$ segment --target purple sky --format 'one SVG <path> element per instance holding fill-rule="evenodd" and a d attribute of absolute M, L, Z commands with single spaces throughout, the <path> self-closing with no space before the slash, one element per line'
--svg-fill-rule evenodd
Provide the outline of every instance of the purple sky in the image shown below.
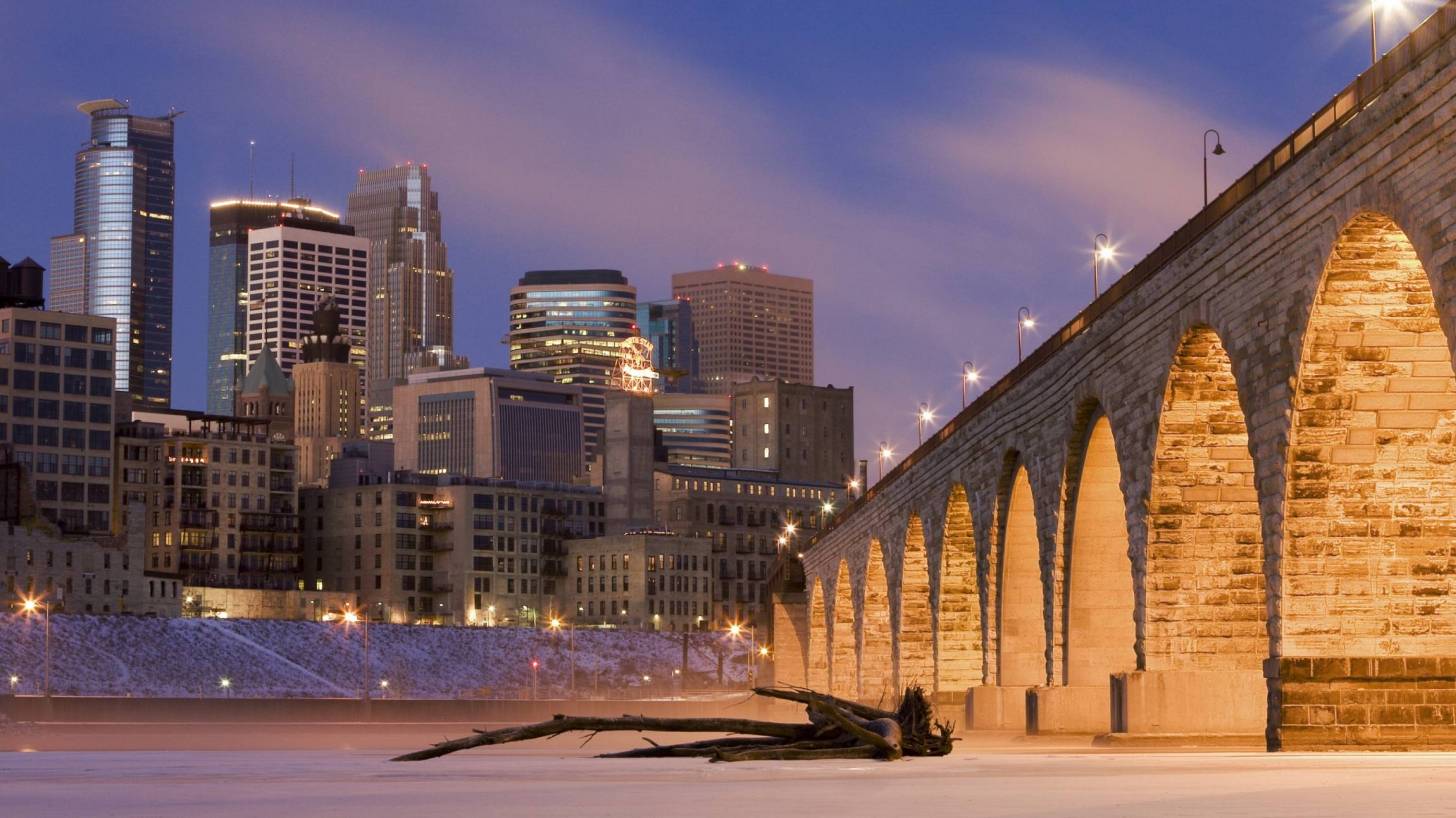
<path fill-rule="evenodd" d="M 620 267 L 646 298 L 667 297 L 670 273 L 739 258 L 816 280 L 817 379 L 856 387 L 859 455 L 886 438 L 901 455 L 914 448 L 914 407 L 928 401 L 944 421 L 959 407 L 959 365 L 969 357 L 994 379 L 1014 363 L 1016 307 L 1028 304 L 1039 320 L 1033 346 L 1089 301 L 1091 236 L 1107 231 L 1121 250 L 1114 278 L 1193 214 L 1201 202 L 1199 137 L 1207 126 L 1220 128 L 1229 153 L 1210 166 L 1216 193 L 1369 63 L 1367 0 L 1043 2 L 652 2 L 448 4 L 353 3 L 285 4 L 128 3 L 94 7 L 0 0 L 7 31 L 0 168 L 0 256 L 48 261 L 48 237 L 71 229 L 72 155 L 87 133 L 76 102 L 108 95 L 131 99 L 138 114 L 178 108 L 175 405 L 204 406 L 207 201 L 247 192 L 247 139 L 258 140 L 258 194 L 287 194 L 289 155 L 296 154 L 298 191 L 340 212 L 357 168 L 427 161 L 440 195 L 456 284 L 456 347 L 478 364 L 505 365 L 506 290 L 526 268 Z M 1382 50 L 1430 11 L 1414 1 L 1409 12 L 1382 19 Z"/>

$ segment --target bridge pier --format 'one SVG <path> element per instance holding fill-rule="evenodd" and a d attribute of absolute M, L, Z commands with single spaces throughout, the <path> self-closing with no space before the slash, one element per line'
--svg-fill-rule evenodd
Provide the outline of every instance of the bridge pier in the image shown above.
<path fill-rule="evenodd" d="M 1267 686 L 1262 671 L 1135 671 L 1113 674 L 1110 695 L 1111 727 L 1113 733 L 1136 735 L 1230 736 L 1259 736 L 1265 733 L 1267 714 Z"/>
<path fill-rule="evenodd" d="M 1101 734 L 1109 731 L 1111 694 L 1110 685 L 1080 685 L 1076 686 L 1051 686 L 1030 688 L 1027 692 L 1026 714 L 1028 734 Z"/>
<path fill-rule="evenodd" d="M 1027 722 L 1027 692 L 1032 688 L 1025 686 L 979 685 L 968 689 L 965 708 L 968 729 L 981 730 L 1025 730 Z"/>

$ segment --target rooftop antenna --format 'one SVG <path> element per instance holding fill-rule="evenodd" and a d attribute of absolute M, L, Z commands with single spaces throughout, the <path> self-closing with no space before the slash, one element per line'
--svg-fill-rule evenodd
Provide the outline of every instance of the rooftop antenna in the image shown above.
<path fill-rule="evenodd" d="M 254 196 L 255 162 L 255 140 L 249 139 L 249 199 L 252 200 Z"/>
<path fill-rule="evenodd" d="M 290 153 L 290 199 L 295 198 L 295 180 L 294 168 L 295 162 L 293 153 Z"/>

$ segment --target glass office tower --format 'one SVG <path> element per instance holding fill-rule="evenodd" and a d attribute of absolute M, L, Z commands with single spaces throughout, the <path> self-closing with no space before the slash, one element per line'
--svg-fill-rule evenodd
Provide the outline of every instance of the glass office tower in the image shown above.
<path fill-rule="evenodd" d="M 208 371 L 207 413 L 218 415 L 234 414 L 235 399 L 247 369 L 248 235 L 250 230 L 276 226 L 285 215 L 292 219 L 338 225 L 340 215 L 312 205 L 308 199 L 297 198 L 286 201 L 268 200 L 235 200 L 215 202 L 210 206 L 207 363 Z"/>
<path fill-rule="evenodd" d="M 669 300 L 640 303 L 637 308 L 637 320 L 640 334 L 653 344 L 653 365 L 662 376 L 662 391 L 669 393 L 694 393 L 699 391 L 699 365 L 697 341 L 694 333 L 691 302 L 685 299 Z"/>
<path fill-rule="evenodd" d="M 584 270 L 551 270 L 527 272 L 510 292 L 510 318 L 508 338 L 511 369 L 548 375 L 558 383 L 581 385 L 583 392 L 583 418 L 588 458 L 596 454 L 606 422 L 605 394 L 624 339 L 638 336 L 636 290 L 618 270 L 588 269 Z"/>
<path fill-rule="evenodd" d="M 115 389 L 129 392 L 138 408 L 160 408 L 171 404 L 173 267 L 175 177 L 173 147 L 176 110 L 158 118 L 131 115 L 127 102 L 105 99 L 82 103 L 77 109 L 90 117 L 90 140 L 75 154 L 75 195 L 73 232 L 52 239 L 52 309 L 110 317 L 116 321 Z"/>

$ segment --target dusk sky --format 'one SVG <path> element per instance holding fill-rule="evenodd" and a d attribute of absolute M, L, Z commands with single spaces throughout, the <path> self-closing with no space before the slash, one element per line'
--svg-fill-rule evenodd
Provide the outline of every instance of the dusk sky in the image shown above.
<path fill-rule="evenodd" d="M 440 200 L 456 285 L 456 348 L 478 365 L 505 366 L 506 290 L 528 268 L 619 267 L 646 299 L 666 298 L 671 273 L 739 259 L 816 281 L 817 381 L 856 388 L 859 457 L 885 438 L 903 455 L 915 446 L 914 409 L 926 400 L 946 419 L 959 407 L 959 365 L 969 357 L 994 380 L 1014 364 L 1016 307 L 1027 304 L 1039 320 L 1033 347 L 1090 300 L 1091 236 L 1106 231 L 1120 248 L 1114 277 L 1152 249 L 1201 205 L 1200 135 L 1216 126 L 1229 153 L 1211 163 L 1211 186 L 1220 191 L 1369 64 L 1367 0 L 879 3 L 841 2 L 350 3 L 302 4 L 124 3 L 91 5 L 0 0 L 5 31 L 4 135 L 0 139 L 0 256 L 49 264 L 48 238 L 71 230 L 73 154 L 88 132 L 76 103 L 109 95 L 130 100 L 139 115 L 178 109 L 174 406 L 204 407 L 208 201 L 247 193 L 248 139 L 257 140 L 257 191 L 287 197 L 290 154 L 296 156 L 298 192 L 341 212 L 358 168 L 428 162 Z M 1382 20 L 1383 51 L 1430 9 L 1411 3 L 1412 13 Z"/>

